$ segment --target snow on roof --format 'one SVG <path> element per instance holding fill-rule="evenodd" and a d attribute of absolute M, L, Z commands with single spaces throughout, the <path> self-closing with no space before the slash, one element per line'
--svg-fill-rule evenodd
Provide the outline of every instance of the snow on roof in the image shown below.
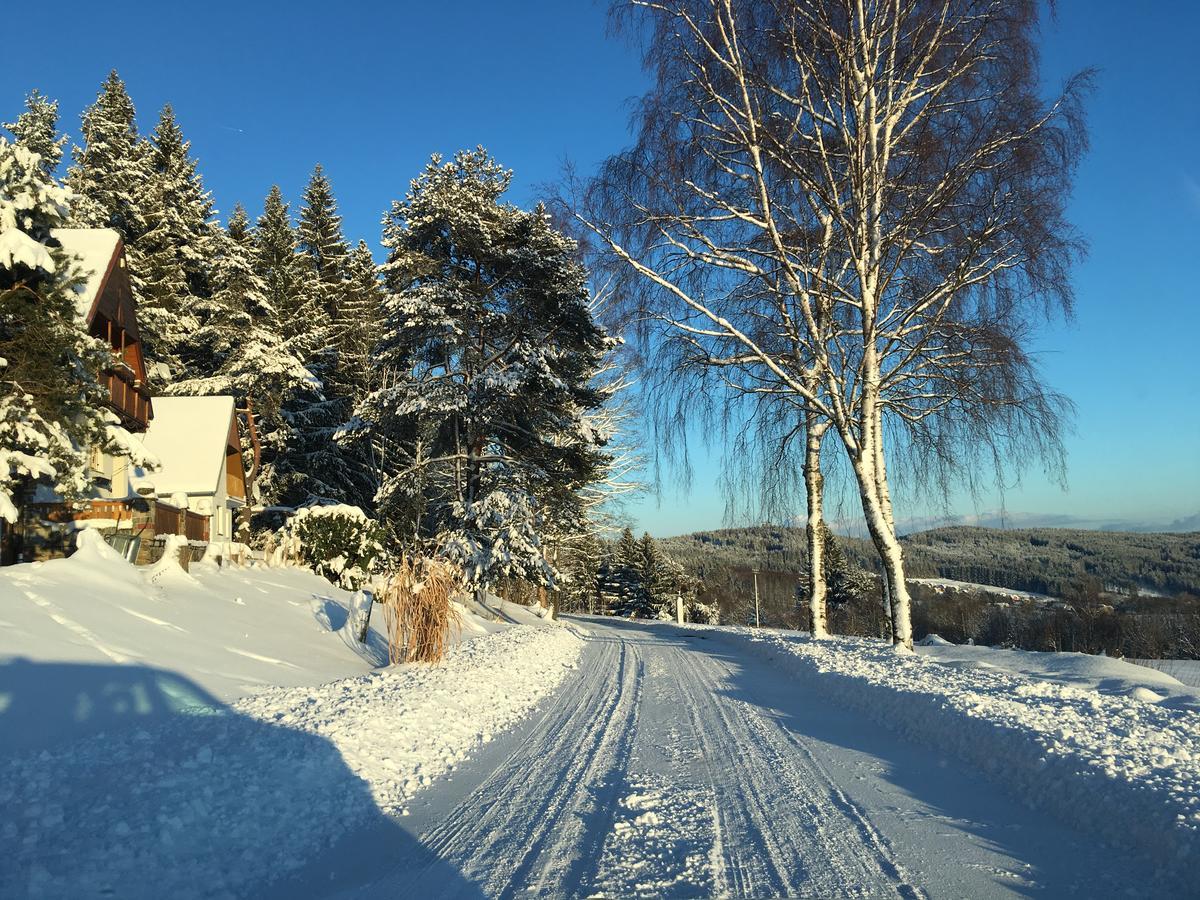
<path fill-rule="evenodd" d="M 155 415 L 143 439 L 144 446 L 161 461 L 161 470 L 143 473 L 138 480 L 151 483 L 160 498 L 181 492 L 189 494 L 214 494 L 225 472 L 226 445 L 234 409 L 234 399 L 228 396 L 206 397 L 184 397 L 156 396 L 153 401 Z"/>
<path fill-rule="evenodd" d="M 116 250 L 120 238 L 116 230 L 104 228 L 61 228 L 52 230 L 51 235 L 58 240 L 66 251 L 79 259 L 82 272 L 86 279 L 77 290 L 76 306 L 78 314 L 84 321 L 88 321 L 100 290 L 102 281 Z"/>

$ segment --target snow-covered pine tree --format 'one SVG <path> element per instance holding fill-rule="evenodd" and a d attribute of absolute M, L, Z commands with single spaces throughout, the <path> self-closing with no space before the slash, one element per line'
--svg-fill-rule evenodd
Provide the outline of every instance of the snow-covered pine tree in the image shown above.
<path fill-rule="evenodd" d="M 58 169 L 68 137 L 58 133 L 58 101 L 49 99 L 35 89 L 26 98 L 25 109 L 15 121 L 3 125 L 14 137 L 14 142 L 39 155 L 42 168 L 50 175 Z"/>
<path fill-rule="evenodd" d="M 678 582 L 666 559 L 649 533 L 645 532 L 637 545 L 635 563 L 640 581 L 647 600 L 647 616 L 668 619 L 675 617 L 675 601 L 678 590 Z"/>
<path fill-rule="evenodd" d="M 305 365 L 321 383 L 319 392 L 297 393 L 287 409 L 298 439 L 289 451 L 305 474 L 307 496 L 301 502 L 321 499 L 342 501 L 360 507 L 368 508 L 378 484 L 363 445 L 340 443 L 334 437 L 350 417 L 361 394 L 343 349 L 358 338 L 350 336 L 362 326 L 359 322 L 346 329 L 341 308 L 351 290 L 347 269 L 350 252 L 341 230 L 341 219 L 329 180 L 318 163 L 306 187 L 297 228 L 306 334 L 296 336 L 298 347 L 303 346 Z"/>
<path fill-rule="evenodd" d="M 308 323 L 295 317 L 300 313 L 303 275 L 301 261 L 298 255 L 297 237 L 292 222 L 288 205 L 278 185 L 272 185 L 264 202 L 263 212 L 253 233 L 255 250 L 255 268 L 264 285 L 267 308 L 277 317 L 281 333 L 289 339 L 302 332 Z"/>
<path fill-rule="evenodd" d="M 297 226 L 298 248 L 307 264 L 305 275 L 306 288 L 310 293 L 312 301 L 325 316 L 324 321 L 332 323 L 339 320 L 338 310 L 344 293 L 347 260 L 350 252 L 342 232 L 341 220 L 330 182 L 321 165 L 317 164 L 302 195 L 302 204 Z"/>
<path fill-rule="evenodd" d="M 264 287 L 265 295 L 263 328 L 279 344 L 271 349 L 274 354 L 304 362 L 312 350 L 308 330 L 315 322 L 311 310 L 305 310 L 307 294 L 304 288 L 304 263 L 298 252 L 298 239 L 289 208 L 278 185 L 273 185 L 265 199 L 263 211 L 253 232 L 255 270 Z M 296 384 L 296 390 L 256 398 L 255 406 L 265 408 L 260 419 L 261 466 L 256 488 L 263 504 L 297 506 L 307 498 L 306 478 L 301 457 L 293 451 L 299 448 L 298 424 L 292 409 L 320 396 L 320 382 L 304 367 L 309 379 L 305 385 Z M 294 393 L 304 394 L 305 401 L 296 400 Z"/>
<path fill-rule="evenodd" d="M 380 339 L 383 293 L 378 267 L 366 242 L 360 240 L 347 258 L 345 291 L 335 322 L 335 336 L 340 354 L 342 375 L 356 400 L 366 395 L 374 386 L 373 377 L 375 370 L 371 363 L 372 351 Z"/>
<path fill-rule="evenodd" d="M 285 401 L 296 393 L 311 393 L 315 379 L 278 331 L 275 314 L 267 298 L 267 284 L 256 269 L 256 244 L 244 208 L 238 203 L 216 245 L 221 249 L 212 262 L 212 295 L 197 306 L 201 324 L 190 345 L 198 352 L 192 368 L 201 375 L 169 386 L 169 393 L 204 395 L 231 394 L 238 399 L 239 408 L 249 410 L 242 440 L 254 501 L 271 505 L 290 483 L 280 484 L 276 463 L 281 445 L 286 445 L 294 435 L 282 412 Z M 207 370 L 200 369 L 203 358 L 209 360 Z M 261 444 L 256 454 L 254 443 Z M 270 466 L 264 473 L 264 461 Z"/>
<path fill-rule="evenodd" d="M 135 197 L 146 227 L 137 242 L 141 288 L 139 299 L 139 320 L 151 378 L 161 386 L 202 373 L 188 368 L 185 360 L 196 355 L 188 346 L 199 327 L 196 304 L 210 295 L 209 268 L 217 238 L 217 227 L 211 222 L 213 207 L 211 196 L 204 188 L 194 160 L 190 158 L 190 142 L 185 140 L 169 103 L 164 108 L 150 140 L 147 157 L 150 174 Z"/>
<path fill-rule="evenodd" d="M 575 244 L 552 228 L 544 211 L 525 212 L 501 200 L 512 177 L 480 147 L 445 163 L 436 155 L 385 220 L 384 244 L 391 251 L 384 270 L 387 286 L 384 333 L 376 352 L 379 385 L 360 405 L 347 437 L 369 440 L 381 463 L 380 514 L 396 528 L 400 539 L 440 545 L 483 586 L 502 575 L 522 577 L 543 585 L 553 582 L 544 533 L 547 512 L 566 522 L 567 494 L 594 478 L 603 457 L 598 441 L 583 419 L 602 399 L 589 381 L 611 342 L 591 319 L 584 271 L 574 260 Z"/>
<path fill-rule="evenodd" d="M 650 618 L 655 616 L 654 604 L 643 580 L 644 557 L 641 544 L 634 535 L 631 528 L 625 527 L 612 549 L 610 555 L 601 569 L 601 592 L 609 613 L 617 615 Z"/>
<path fill-rule="evenodd" d="M 97 381 L 100 370 L 111 360 L 107 346 L 88 335 L 76 309 L 74 289 L 82 275 L 51 235 L 51 230 L 66 225 L 69 193 L 52 178 L 35 152 L 0 137 L 0 518 L 15 523 L 31 487 L 41 479 L 67 500 L 84 494 L 90 486 L 87 461 L 92 446 L 120 455 L 141 446 L 119 426 L 116 416 L 105 409 L 107 390 Z"/>
<path fill-rule="evenodd" d="M 822 544 L 821 564 L 826 585 L 828 606 L 835 609 L 866 602 L 875 592 L 871 575 L 850 563 L 832 530 L 823 522 L 820 526 L 820 537 Z M 807 569 L 800 578 L 797 587 L 799 596 L 807 597 L 809 593 L 809 577 Z M 827 620 L 826 629 L 830 628 Z"/>
<path fill-rule="evenodd" d="M 149 177 L 148 146 L 139 140 L 134 107 L 123 82 L 114 69 L 107 77 L 96 100 L 82 115 L 83 145 L 72 147 L 73 165 L 67 170 L 67 186 L 73 193 L 69 224 L 78 227 L 109 227 L 115 229 L 125 242 L 135 294 L 140 291 L 140 261 L 136 249 L 137 240 L 145 230 L 144 218 L 136 201 Z"/>

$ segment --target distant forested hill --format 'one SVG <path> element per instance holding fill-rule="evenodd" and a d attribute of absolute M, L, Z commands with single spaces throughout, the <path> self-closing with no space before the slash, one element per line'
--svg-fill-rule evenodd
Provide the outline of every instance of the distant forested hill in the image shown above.
<path fill-rule="evenodd" d="M 1133 590 L 1173 595 L 1184 593 L 1200 596 L 1200 531 L 1182 534 L 1117 532 L 1044 528 L 1003 530 L 977 527 L 945 527 L 913 534 L 903 538 L 910 577 L 942 577 L 1063 597 L 1071 593 L 1085 579 L 1099 580 L 1105 590 L 1127 593 Z M 802 529 L 761 526 L 701 532 L 659 540 L 664 550 L 700 577 L 726 570 L 744 570 L 756 565 L 770 572 L 800 572 L 804 558 L 804 533 Z M 868 569 L 876 569 L 873 549 L 866 540 L 838 537 L 849 558 Z"/>

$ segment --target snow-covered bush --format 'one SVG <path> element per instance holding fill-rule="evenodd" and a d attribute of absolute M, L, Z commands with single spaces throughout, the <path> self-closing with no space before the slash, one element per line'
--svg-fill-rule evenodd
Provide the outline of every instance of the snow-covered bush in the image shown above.
<path fill-rule="evenodd" d="M 444 532 L 440 537 L 442 554 L 450 563 L 464 570 L 467 583 L 470 587 L 488 586 L 501 576 L 522 578 L 536 584 L 553 585 L 557 573 L 545 558 L 539 531 L 539 521 L 528 494 L 522 491 L 496 488 L 474 503 L 452 503 L 453 514 L 461 524 L 461 530 Z"/>
<path fill-rule="evenodd" d="M 298 560 L 332 582 L 346 589 L 357 590 L 372 574 L 376 573 L 383 554 L 380 528 L 377 522 L 367 516 L 357 507 L 344 505 L 303 507 L 291 516 L 281 531 L 281 548 L 285 555 Z"/>

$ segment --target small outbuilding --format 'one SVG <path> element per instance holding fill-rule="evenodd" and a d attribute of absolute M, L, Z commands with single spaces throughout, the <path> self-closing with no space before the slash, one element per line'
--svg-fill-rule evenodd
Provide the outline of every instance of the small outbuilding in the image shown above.
<path fill-rule="evenodd" d="M 158 459 L 161 468 L 151 473 L 134 469 L 133 486 L 139 495 L 155 503 L 156 533 L 183 533 L 192 541 L 234 541 L 236 511 L 246 506 L 246 482 L 234 398 L 226 396 L 206 397 L 158 397 L 154 400 L 154 419 L 143 438 L 144 446 Z M 174 513 L 184 524 L 182 528 L 171 529 L 167 520 Z"/>

